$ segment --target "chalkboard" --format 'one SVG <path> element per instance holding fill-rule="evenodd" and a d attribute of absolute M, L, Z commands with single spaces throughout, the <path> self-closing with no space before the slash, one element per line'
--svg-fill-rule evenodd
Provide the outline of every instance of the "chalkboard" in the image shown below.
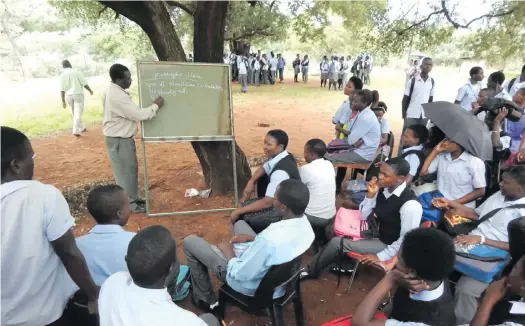
<path fill-rule="evenodd" d="M 197 138 L 212 138 L 218 136 L 233 136 L 229 66 L 224 64 L 183 63 L 179 62 L 138 62 L 137 67 L 138 73 L 139 95 L 141 106 L 145 107 L 150 106 L 157 96 L 161 96 L 165 99 L 163 107 L 158 110 L 156 115 L 152 120 L 143 121 L 142 132 L 144 138 L 153 138 L 186 139 L 190 137 Z"/>

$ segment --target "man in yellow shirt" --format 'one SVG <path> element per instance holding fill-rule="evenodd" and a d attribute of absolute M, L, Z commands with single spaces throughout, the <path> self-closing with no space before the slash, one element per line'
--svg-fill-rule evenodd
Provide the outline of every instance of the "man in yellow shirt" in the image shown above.
<path fill-rule="evenodd" d="M 72 131 L 75 136 L 80 136 L 82 132 L 86 129 L 82 123 L 82 115 L 84 107 L 84 97 L 83 88 L 89 91 L 92 96 L 94 92 L 91 90 L 84 77 L 80 72 L 72 68 L 71 64 L 68 60 L 64 60 L 62 63 L 64 70 L 60 77 L 61 85 L 61 96 L 63 108 L 66 108 L 66 99 L 72 111 L 73 119 L 73 129 Z"/>
<path fill-rule="evenodd" d="M 138 122 L 151 119 L 155 116 L 157 111 L 164 104 L 164 100 L 160 95 L 149 107 L 143 108 L 136 105 L 126 91 L 131 85 L 132 81 L 130 72 L 128 68 L 120 64 L 115 64 L 110 67 L 109 73 L 112 81 L 110 84 L 103 97 L 103 132 L 107 150 L 111 163 L 114 177 L 117 185 L 121 186 L 125 191 L 130 200 L 132 211 L 136 213 L 145 213 L 144 200 L 140 199 L 138 187 L 138 167 L 134 137 L 138 130 Z"/>

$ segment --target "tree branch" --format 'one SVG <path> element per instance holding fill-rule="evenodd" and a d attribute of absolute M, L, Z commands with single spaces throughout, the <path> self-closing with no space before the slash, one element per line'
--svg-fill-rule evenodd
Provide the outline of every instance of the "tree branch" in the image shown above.
<path fill-rule="evenodd" d="M 181 9 L 187 13 L 191 16 L 194 16 L 194 8 L 191 8 L 182 3 L 175 1 L 165 1 L 169 6 L 176 7 Z"/>
<path fill-rule="evenodd" d="M 98 17 L 100 18 L 103 12 L 107 10 L 108 8 L 109 7 L 105 6 L 98 12 Z"/>
<path fill-rule="evenodd" d="M 264 30 L 265 29 L 259 29 L 255 30 L 251 30 L 253 31 L 246 32 L 238 36 L 227 37 L 226 36 L 225 41 L 236 41 L 240 40 L 244 38 L 256 36 L 275 36 L 275 34 Z"/>
<path fill-rule="evenodd" d="M 448 10 L 446 7 L 446 1 L 441 1 L 442 10 L 444 14 L 446 19 L 457 29 L 462 28 L 467 28 L 473 23 L 484 18 L 495 18 L 505 16 L 510 14 L 514 12 L 514 9 L 497 13 L 495 14 L 485 14 L 473 19 L 467 23 L 465 24 L 460 24 L 452 19 Z"/>
<path fill-rule="evenodd" d="M 276 2 L 276 0 L 273 0 L 270 4 L 269 8 L 271 11 Z"/>
<path fill-rule="evenodd" d="M 403 34 L 412 29 L 425 23 L 430 20 L 433 16 L 443 14 L 448 22 L 456 29 L 463 28 L 467 28 L 473 23 L 479 20 L 486 18 L 493 18 L 502 17 L 513 13 L 515 9 L 508 10 L 493 14 L 485 14 L 475 18 L 471 20 L 465 24 L 461 24 L 454 20 L 446 6 L 446 1 L 442 0 L 441 3 L 441 10 L 438 10 L 431 13 L 425 18 L 417 22 L 416 22 L 401 30 L 393 30 L 398 36 Z"/>

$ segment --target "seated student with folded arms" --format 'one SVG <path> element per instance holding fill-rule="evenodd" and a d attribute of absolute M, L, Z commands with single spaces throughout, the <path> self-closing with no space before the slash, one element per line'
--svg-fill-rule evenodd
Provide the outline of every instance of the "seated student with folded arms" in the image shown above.
<path fill-rule="evenodd" d="M 422 214 L 422 207 L 416 197 L 407 186 L 406 181 L 410 168 L 408 162 L 402 158 L 396 157 L 384 162 L 377 163 L 380 169 L 378 178 L 374 177 L 367 185 L 368 191 L 366 197 L 360 206 L 361 219 L 366 220 L 373 212 L 379 223 L 379 238 L 367 239 L 355 241 L 340 237 L 334 237 L 321 252 L 314 256 L 306 267 L 306 271 L 302 273 L 301 278 L 318 277 L 322 269 L 335 262 L 341 257 L 341 253 L 355 252 L 364 255 L 362 262 L 368 264 L 388 261 L 396 255 L 406 233 L 420 225 Z"/>
<path fill-rule="evenodd" d="M 420 173 L 421 176 L 432 173 L 437 172 L 437 188 L 446 199 L 465 205 L 471 208 L 475 208 L 475 201 L 484 196 L 486 187 L 485 166 L 483 161 L 468 152 L 460 145 L 446 138 L 440 142 L 428 156 L 425 161 Z"/>
<path fill-rule="evenodd" d="M 304 213 L 309 201 L 309 194 L 308 189 L 300 180 L 284 180 L 277 188 L 274 199 L 274 206 L 282 217 L 281 221 L 272 224 L 259 234 L 255 233 L 245 221 L 239 221 L 235 223 L 232 238 L 222 242 L 217 246 L 213 246 L 203 239 L 194 235 L 187 236 L 183 242 L 183 251 L 190 269 L 193 291 L 193 302 L 200 308 L 204 310 L 213 310 L 218 304 L 209 275 L 208 270 L 220 281 L 229 285 L 234 290 L 249 297 L 254 295 L 262 279 L 271 267 L 292 261 L 304 253 L 311 245 L 315 236 L 309 222 Z M 274 293 L 275 297 L 282 296 L 284 289 L 279 289 Z"/>
<path fill-rule="evenodd" d="M 193 313 L 177 306 L 172 300 L 165 286 L 166 279 L 176 264 L 176 246 L 169 230 L 162 226 L 156 225 L 141 229 L 130 242 L 125 259 L 129 271 L 118 272 L 109 277 L 102 285 L 98 302 L 100 321 L 100 326 L 141 326 L 160 325 L 219 326 L 218 320 L 213 316 L 208 314 L 198 317 Z"/>
<path fill-rule="evenodd" d="M 299 168 L 301 180 L 308 188 L 310 194 L 310 198 L 305 214 L 313 227 L 324 227 L 328 225 L 335 215 L 336 211 L 335 201 L 336 193 L 335 176 L 333 164 L 323 158 L 326 153 L 326 145 L 321 139 L 311 139 L 306 144 L 304 148 L 304 156 L 307 163 Z"/>
<path fill-rule="evenodd" d="M 402 244 L 395 269 L 388 273 L 383 278 L 366 296 L 358 307 L 351 320 L 352 326 L 423 326 L 427 325 L 436 326 L 453 326 L 457 324 L 453 309 L 453 301 L 447 278 L 454 268 L 456 254 L 453 244 L 449 236 L 440 230 L 429 228 L 431 229 L 416 229 L 407 233 Z M 375 319 L 374 315 L 378 308 L 390 291 L 395 291 L 387 320 Z"/>
<path fill-rule="evenodd" d="M 104 185 L 95 188 L 89 193 L 86 206 L 89 212 L 97 223 L 87 234 L 76 239 L 77 245 L 83 254 L 91 274 L 96 284 L 101 285 L 111 275 L 115 273 L 128 270 L 125 258 L 129 243 L 136 233 L 126 231 L 122 228 L 127 224 L 131 212 L 131 208 L 123 188 L 117 185 Z M 174 267 L 171 271 L 166 284 L 171 295 L 174 290 L 181 265 L 177 260 Z"/>
<path fill-rule="evenodd" d="M 334 163 L 366 163 L 371 162 L 375 159 L 375 155 L 379 145 L 381 136 L 380 126 L 374 113 L 370 108 L 372 101 L 372 96 L 371 91 L 365 89 L 356 92 L 352 100 L 352 109 L 358 112 L 356 117 L 352 119 L 349 126 L 349 131 L 339 127 L 339 131 L 348 136 L 348 142 L 350 149 L 338 153 L 328 154 L 324 157 Z M 346 174 L 346 168 L 340 167 L 337 169 L 336 184 L 339 191 Z"/>
<path fill-rule="evenodd" d="M 283 181 L 289 179 L 294 179 L 299 180 L 300 176 L 295 158 L 287 152 L 288 140 L 288 135 L 282 130 L 271 130 L 267 134 L 264 140 L 264 155 L 271 159 L 256 171 L 246 185 L 241 202 L 245 202 L 245 206 L 236 209 L 230 214 L 230 219 L 233 225 L 240 219 L 245 220 L 257 234 L 263 230 L 274 221 L 276 215 L 273 206 L 274 197 L 277 186 Z M 257 186 L 257 192 L 258 200 L 248 200 L 256 188 Z"/>
<path fill-rule="evenodd" d="M 425 155 L 423 151 L 423 144 L 427 141 L 429 133 L 427 127 L 420 125 L 413 125 L 406 128 L 401 138 L 402 154 L 401 156 L 409 163 L 410 167 L 409 174 L 406 179 L 407 184 L 410 184 L 419 177 L 419 174 L 425 160 Z"/>
<path fill-rule="evenodd" d="M 456 238 L 455 242 L 461 244 L 481 244 L 509 251 L 508 238 L 508 232 L 507 227 L 510 222 L 520 217 L 525 216 L 525 208 L 513 207 L 512 206 L 525 204 L 525 166 L 514 166 L 509 168 L 502 174 L 502 181 L 500 184 L 500 191 L 491 196 L 481 205 L 476 209 L 460 204 L 456 201 L 450 201 L 444 198 L 436 198 L 433 203 L 435 207 L 454 209 L 456 213 L 462 216 L 473 220 L 477 220 L 496 209 L 500 209 L 489 219 L 485 221 L 467 235 L 463 235 Z M 489 284 L 478 281 L 471 277 L 463 275 L 459 280 L 455 292 L 455 312 L 459 324 L 469 324 L 475 313 L 477 308 L 477 300 Z"/>

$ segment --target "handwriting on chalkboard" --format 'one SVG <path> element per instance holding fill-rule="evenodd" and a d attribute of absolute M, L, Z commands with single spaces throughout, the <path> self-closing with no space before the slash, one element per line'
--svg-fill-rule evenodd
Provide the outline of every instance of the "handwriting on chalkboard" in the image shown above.
<path fill-rule="evenodd" d="M 207 89 L 221 92 L 225 89 L 220 85 L 210 84 L 203 81 L 203 79 L 199 74 L 190 72 L 189 73 L 175 72 L 155 72 L 152 77 L 143 80 L 144 84 L 148 87 L 150 96 L 152 100 L 159 96 L 176 96 L 180 94 L 188 94 L 188 88 L 194 88 Z"/>

